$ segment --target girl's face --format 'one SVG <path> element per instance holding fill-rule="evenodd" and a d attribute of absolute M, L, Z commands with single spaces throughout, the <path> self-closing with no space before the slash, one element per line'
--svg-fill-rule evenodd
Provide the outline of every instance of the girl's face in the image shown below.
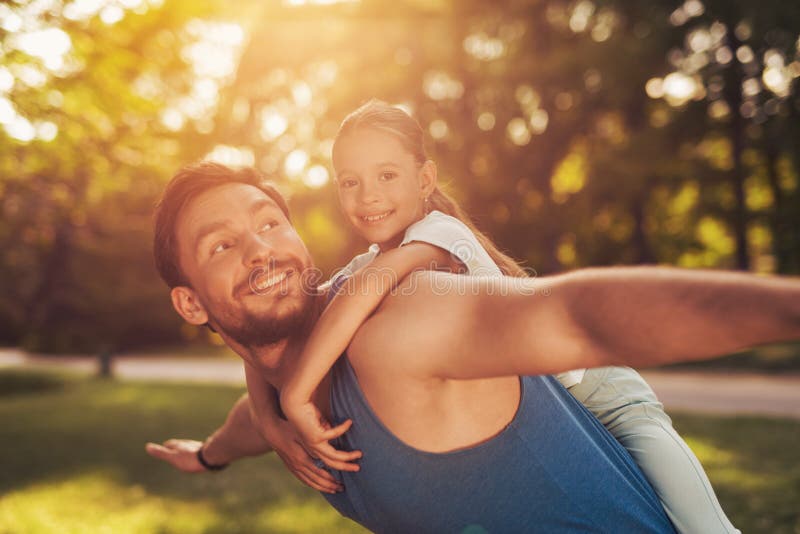
<path fill-rule="evenodd" d="M 359 234 L 371 243 L 377 243 L 383 251 L 398 247 L 408 226 L 424 217 L 424 202 L 436 186 L 436 168 L 431 160 L 420 166 L 411 154 L 394 135 L 375 128 L 360 128 L 341 137 L 336 142 L 333 152 L 333 164 L 335 171 L 340 205 L 345 215 Z"/>

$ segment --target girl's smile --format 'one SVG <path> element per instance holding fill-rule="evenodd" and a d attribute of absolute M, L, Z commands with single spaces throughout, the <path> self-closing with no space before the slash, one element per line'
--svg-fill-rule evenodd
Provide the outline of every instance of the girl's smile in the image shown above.
<path fill-rule="evenodd" d="M 366 215 L 361 216 L 362 221 L 369 224 L 375 223 L 376 224 L 381 222 L 391 215 L 394 214 L 394 210 L 389 210 L 384 212 L 376 214 Z"/>

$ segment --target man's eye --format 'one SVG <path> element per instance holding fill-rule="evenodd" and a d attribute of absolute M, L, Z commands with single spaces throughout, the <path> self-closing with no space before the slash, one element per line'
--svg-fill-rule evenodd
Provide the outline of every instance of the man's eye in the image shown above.
<path fill-rule="evenodd" d="M 270 230 L 271 229 L 278 225 L 275 221 L 271 221 L 261 226 L 259 231 L 261 232 Z"/>
<path fill-rule="evenodd" d="M 224 251 L 228 249 L 232 246 L 230 243 L 226 242 L 221 242 L 213 246 L 211 254 L 214 255 Z"/>
<path fill-rule="evenodd" d="M 381 174 L 381 178 L 386 181 L 392 180 L 397 177 L 396 173 L 390 171 L 386 171 Z"/>

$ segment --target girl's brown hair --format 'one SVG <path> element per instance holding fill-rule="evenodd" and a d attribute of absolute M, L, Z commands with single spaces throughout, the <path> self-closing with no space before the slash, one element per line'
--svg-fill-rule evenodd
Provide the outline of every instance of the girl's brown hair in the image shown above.
<path fill-rule="evenodd" d="M 421 166 L 429 159 L 424 144 L 424 131 L 418 122 L 403 110 L 376 99 L 372 99 L 345 117 L 336 136 L 334 143 L 343 136 L 360 128 L 373 128 L 393 134 L 414 157 L 417 163 Z M 481 245 L 504 274 L 508 276 L 523 277 L 528 275 L 511 257 L 500 251 L 490 238 L 480 231 L 454 199 L 437 186 L 427 200 L 431 208 L 456 218 L 465 224 L 474 234 Z"/>

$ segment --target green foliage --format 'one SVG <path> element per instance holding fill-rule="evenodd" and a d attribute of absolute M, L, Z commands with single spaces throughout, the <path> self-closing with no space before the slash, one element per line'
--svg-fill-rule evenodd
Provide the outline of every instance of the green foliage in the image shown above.
<path fill-rule="evenodd" d="M 105 10 L 78 18 L 68 13 L 71 3 L 53 2 L 50 8 L 24 8 L 22 3 L 5 3 L 0 16 L 18 13 L 28 26 L 62 29 L 71 43 L 58 69 L 20 47 L 17 38 L 30 28 L 0 29 L 0 112 L 7 101 L 30 124 L 26 135 L 0 124 L 0 239 L 1 251 L 0 342 L 49 351 L 123 349 L 180 341 L 179 323 L 151 264 L 149 215 L 161 187 L 180 165 L 208 155 L 228 162 L 253 164 L 278 181 L 293 198 L 294 220 L 324 272 L 330 273 L 363 247 L 339 214 L 331 184 L 330 143 L 344 115 L 372 96 L 409 106 L 429 134 L 429 151 L 439 166 L 441 180 L 500 246 L 541 274 L 590 264 L 653 263 L 800 273 L 800 93 L 800 11 L 795 2 L 665 2 L 527 0 L 435 2 L 368 0 L 327 5 L 248 1 L 235 3 L 151 0 L 111 22 Z M 668 78 L 689 91 L 669 90 Z M 286 166 L 290 153 L 300 164 Z"/>

